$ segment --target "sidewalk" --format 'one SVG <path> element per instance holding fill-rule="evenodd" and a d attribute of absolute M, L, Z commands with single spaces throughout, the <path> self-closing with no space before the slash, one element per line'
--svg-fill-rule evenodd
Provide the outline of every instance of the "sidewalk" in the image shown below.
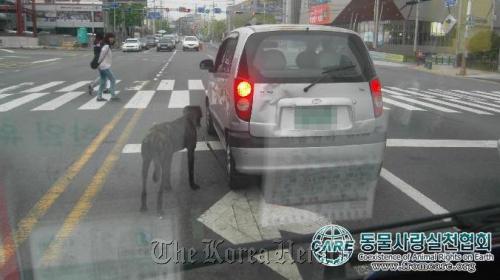
<path fill-rule="evenodd" d="M 471 69 L 467 69 L 467 76 L 462 76 L 458 75 L 460 69 L 454 67 L 450 65 L 439 65 L 433 64 L 432 69 L 428 69 L 423 66 L 409 65 L 407 66 L 411 69 L 439 75 L 470 78 L 485 80 L 497 82 L 500 82 L 500 72 L 491 72 L 479 70 Z"/>

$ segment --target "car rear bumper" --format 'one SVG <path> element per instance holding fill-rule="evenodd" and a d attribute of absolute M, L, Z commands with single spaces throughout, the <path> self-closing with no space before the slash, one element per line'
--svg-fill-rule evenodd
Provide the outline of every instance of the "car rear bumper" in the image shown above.
<path fill-rule="evenodd" d="M 200 47 L 198 46 L 191 46 L 183 45 L 183 48 L 188 49 L 197 49 Z"/>
<path fill-rule="evenodd" d="M 267 172 L 293 170 L 316 169 L 369 165 L 378 166 L 382 164 L 386 144 L 385 139 L 385 133 L 375 134 L 354 136 L 328 141 L 324 141 L 324 137 L 317 139 L 312 138 L 288 140 L 266 139 L 259 139 L 252 141 L 246 145 L 242 145 L 241 140 L 239 143 L 232 138 L 229 139 L 236 170 L 242 173 L 255 174 L 259 174 Z"/>

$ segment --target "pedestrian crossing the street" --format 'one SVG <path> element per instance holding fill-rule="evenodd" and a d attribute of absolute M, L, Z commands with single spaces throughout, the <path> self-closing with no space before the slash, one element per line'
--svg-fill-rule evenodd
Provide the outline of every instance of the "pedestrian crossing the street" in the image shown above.
<path fill-rule="evenodd" d="M 472 114 L 484 116 L 491 116 L 500 114 L 500 91 L 452 89 L 440 89 L 436 88 L 422 89 L 411 87 L 406 88 L 402 87 L 387 86 L 383 89 L 385 110 L 397 109 L 415 112 L 436 112 L 442 114 Z M 0 113 L 23 109 L 34 112 L 39 111 L 56 111 L 70 105 L 78 111 L 94 111 L 102 109 L 112 102 L 108 101 L 100 102 L 96 101 L 96 96 L 87 96 L 87 85 L 92 81 L 54 81 L 38 83 L 30 82 L 24 82 L 14 85 L 6 85 L 0 89 Z M 157 82 L 149 81 L 125 81 L 117 80 L 116 94 L 120 96 L 121 101 L 114 104 L 121 104 L 124 108 L 137 109 L 146 109 L 158 99 L 162 98 L 162 103 L 167 108 L 179 109 L 189 105 L 199 105 L 199 98 L 193 98 L 199 94 L 205 94 L 206 90 L 204 81 L 198 79 L 186 80 L 169 80 L 165 79 Z M 105 99 L 109 99 L 109 95 L 104 94 Z M 166 94 L 168 99 L 163 99 Z M 98 89 L 97 85 L 94 90 Z"/>

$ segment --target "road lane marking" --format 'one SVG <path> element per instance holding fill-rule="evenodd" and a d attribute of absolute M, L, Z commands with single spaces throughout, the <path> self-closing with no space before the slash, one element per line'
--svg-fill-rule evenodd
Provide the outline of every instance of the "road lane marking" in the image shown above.
<path fill-rule="evenodd" d="M 200 80 L 188 80 L 188 90 L 203 90 L 205 89 L 202 81 Z"/>
<path fill-rule="evenodd" d="M 2 99 L 6 97 L 13 95 L 11 94 L 0 94 L 0 99 Z"/>
<path fill-rule="evenodd" d="M 161 80 L 157 88 L 157 90 L 170 90 L 170 91 L 174 89 L 175 80 Z"/>
<path fill-rule="evenodd" d="M 496 97 L 500 97 L 500 96 L 497 95 L 499 94 L 490 93 L 482 91 L 480 91 L 476 90 L 472 92 L 477 93 L 479 94 L 488 96 L 498 98 Z"/>
<path fill-rule="evenodd" d="M 31 82 L 26 82 L 22 83 L 8 87 L 1 89 L 0 90 L 0 94 L 2 94 L 6 92 L 8 92 L 21 87 L 29 85 L 33 85 L 35 83 Z"/>
<path fill-rule="evenodd" d="M 93 201 L 102 189 L 107 178 L 120 156 L 120 152 L 125 144 L 143 112 L 143 110 L 137 110 L 127 124 L 125 128 L 119 137 L 116 143 L 106 157 L 82 195 L 71 211 L 65 219 L 63 224 L 46 250 L 40 262 L 42 266 L 46 266 L 58 260 L 62 251 L 64 242 L 70 237 L 78 226 L 82 218 L 84 218 L 92 206 Z"/>
<path fill-rule="evenodd" d="M 110 88 L 110 82 L 108 79 L 106 83 L 106 88 Z M 100 86 L 98 82 L 98 85 L 93 88 L 94 91 L 98 91 L 98 90 Z M 123 80 L 116 80 L 115 86 L 116 85 L 117 85 Z"/>
<path fill-rule="evenodd" d="M 422 98 L 425 100 L 436 103 L 459 109 L 470 112 L 482 115 L 493 115 L 493 114 L 483 111 L 460 105 L 449 102 L 444 101 L 433 98 Z M 451 100 L 452 102 L 456 102 L 456 100 Z"/>
<path fill-rule="evenodd" d="M 122 151 L 123 154 L 132 154 L 141 153 L 141 144 L 128 144 L 126 145 L 125 145 Z M 198 141 L 196 147 L 195 151 L 208 151 L 210 150 L 207 144 L 203 141 Z M 220 142 L 218 141 L 208 141 L 210 146 L 214 150 L 222 150 L 224 149 Z M 185 149 L 184 149 L 179 152 L 184 152 L 187 150 Z"/>
<path fill-rule="evenodd" d="M 98 100 L 94 97 L 93 96 L 90 100 L 78 108 L 78 110 L 97 110 L 101 108 L 108 102 L 109 102 L 109 99 L 105 101 L 96 101 Z M 120 91 L 115 91 L 115 95 L 119 95 Z"/>
<path fill-rule="evenodd" d="M 489 99 L 497 101 L 500 101 L 500 98 L 495 97 L 487 96 L 484 95 L 471 92 L 469 92 L 461 90 L 453 90 L 451 91 L 461 93 L 463 94 L 467 96 L 467 95 L 472 96 L 480 97 L 485 99 Z"/>
<path fill-rule="evenodd" d="M 11 110 L 15 108 L 30 102 L 34 100 L 44 96 L 50 94 L 50 92 L 47 92 L 43 93 L 34 93 L 17 98 L 6 103 L 0 105 L 0 112 L 6 112 Z"/>
<path fill-rule="evenodd" d="M 427 148 L 497 148 L 497 140 L 466 140 L 444 139 L 387 139 L 386 143 L 387 147 L 404 147 Z"/>
<path fill-rule="evenodd" d="M 43 63 L 48 62 L 52 62 L 57 61 L 63 58 L 53 58 L 51 59 L 41 60 L 30 62 L 33 64 Z"/>
<path fill-rule="evenodd" d="M 81 91 L 79 92 L 69 92 L 51 100 L 31 110 L 32 111 L 52 111 L 78 97 L 85 93 L 85 92 Z"/>
<path fill-rule="evenodd" d="M 79 88 L 84 86 L 85 85 L 89 84 L 92 81 L 80 81 L 65 87 L 56 91 L 57 92 L 69 92 L 74 91 Z"/>
<path fill-rule="evenodd" d="M 43 91 L 47 89 L 64 83 L 64 81 L 55 81 L 51 82 L 38 86 L 22 91 L 22 93 L 35 93 Z"/>
<path fill-rule="evenodd" d="M 471 102 L 458 100 L 452 100 L 452 102 L 453 102 L 466 105 L 472 107 L 474 107 L 482 109 L 488 111 L 497 112 L 495 113 L 500 113 L 500 109 L 495 109 L 491 107 L 486 106 L 477 104 Z"/>
<path fill-rule="evenodd" d="M 381 173 L 381 177 L 405 194 L 411 198 L 434 215 L 446 214 L 450 212 L 438 204 L 413 187 L 384 168 L 382 168 Z"/>
<path fill-rule="evenodd" d="M 177 91 L 172 91 L 169 102 L 168 107 L 169 108 L 183 108 L 189 105 L 190 103 L 190 97 L 189 90 L 175 90 Z"/>
<path fill-rule="evenodd" d="M 404 103 L 390 99 L 386 97 L 383 97 L 383 102 L 394 106 L 402 108 L 407 110 L 414 111 L 427 111 L 418 107 L 414 106 Z"/>
<path fill-rule="evenodd" d="M 402 96 L 406 96 L 409 97 L 409 95 L 397 92 L 384 88 L 381 90 L 385 93 L 388 93 L 392 95 Z"/>
<path fill-rule="evenodd" d="M 17 231 L 13 233 L 13 238 L 12 242 L 4 244 L 3 249 L 4 263 L 0 263 L 0 269 L 12 257 L 19 246 L 28 238 L 41 217 L 43 217 L 55 202 L 65 191 L 69 185 L 80 172 L 86 164 L 92 157 L 100 146 L 108 136 L 125 114 L 126 109 L 122 109 L 116 114 L 110 122 L 103 127 L 99 133 L 86 148 L 79 158 L 68 167 L 63 175 L 58 178 L 57 180 L 41 198 L 30 210 L 26 216 L 17 223 Z"/>
<path fill-rule="evenodd" d="M 433 97 L 426 94 L 422 94 L 418 92 L 407 90 L 402 89 L 395 87 L 387 87 L 394 90 L 410 94 L 411 95 L 422 97 Z M 406 95 L 397 94 L 400 96 L 404 96 Z M 407 94 L 406 96 L 408 96 Z"/>
<path fill-rule="evenodd" d="M 16 53 L 12 50 L 4 49 L 0 49 L 2 51 L 9 53 Z"/>
<path fill-rule="evenodd" d="M 137 109 L 141 108 L 145 108 L 148 106 L 154 95 L 155 91 L 147 90 L 142 91 L 140 90 L 133 96 L 125 106 L 125 108 L 137 108 Z"/>
<path fill-rule="evenodd" d="M 414 104 L 415 104 L 430 108 L 443 112 L 448 113 L 458 113 L 460 112 L 450 109 L 440 106 L 432 104 L 425 102 L 419 101 L 414 99 L 401 96 L 391 96 L 394 98 L 399 99 L 410 102 Z"/>
<path fill-rule="evenodd" d="M 149 81 L 134 81 L 135 86 L 126 88 L 125 90 L 138 91 L 142 89 Z"/>

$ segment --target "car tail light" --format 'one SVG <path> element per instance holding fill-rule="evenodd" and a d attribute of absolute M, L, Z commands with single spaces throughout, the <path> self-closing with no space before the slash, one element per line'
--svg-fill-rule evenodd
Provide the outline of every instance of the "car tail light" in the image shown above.
<path fill-rule="evenodd" d="M 380 117 L 383 113 L 383 107 L 382 90 L 382 86 L 380 81 L 378 78 L 374 78 L 374 79 L 370 81 L 370 87 L 373 104 L 374 112 L 375 117 Z"/>
<path fill-rule="evenodd" d="M 249 121 L 251 116 L 252 105 L 253 97 L 253 86 L 251 82 L 245 79 L 237 78 L 235 81 L 234 86 L 235 106 L 236 112 L 239 118 L 245 121 Z"/>

